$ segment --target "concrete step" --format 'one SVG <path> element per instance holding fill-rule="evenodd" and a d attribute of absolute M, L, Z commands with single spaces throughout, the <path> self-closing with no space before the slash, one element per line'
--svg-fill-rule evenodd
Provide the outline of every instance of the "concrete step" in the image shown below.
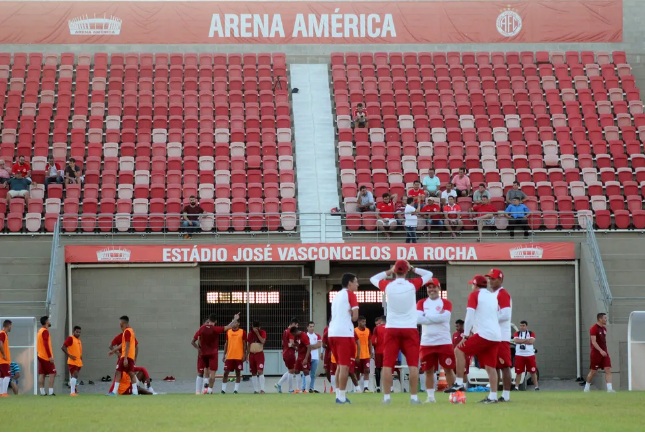
<path fill-rule="evenodd" d="M 14 304 L 10 305 L 4 304 L 0 304 L 0 317 L 34 317 L 38 318 L 46 313 L 45 304 L 41 303 L 42 304 Z"/>
<path fill-rule="evenodd" d="M 0 302 L 13 302 L 22 301 L 26 302 L 37 301 L 45 301 L 47 293 L 47 289 L 46 284 L 43 288 L 37 289 L 0 289 Z"/>

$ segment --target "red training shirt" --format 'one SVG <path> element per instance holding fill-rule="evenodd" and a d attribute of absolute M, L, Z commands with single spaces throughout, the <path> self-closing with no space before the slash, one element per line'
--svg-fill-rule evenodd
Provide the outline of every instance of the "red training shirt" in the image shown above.
<path fill-rule="evenodd" d="M 391 200 L 389 203 L 381 202 L 377 204 L 376 205 L 376 209 L 377 208 L 379 212 L 379 216 L 383 218 L 392 219 L 394 218 L 395 205 Z"/>
<path fill-rule="evenodd" d="M 198 337 L 200 342 L 201 354 L 205 356 L 217 356 L 219 347 L 219 335 L 225 331 L 225 327 L 212 325 L 213 324 L 201 325 L 194 337 Z"/>
<path fill-rule="evenodd" d="M 596 336 L 596 341 L 598 345 L 603 351 L 608 352 L 607 347 L 606 340 L 607 328 L 596 323 L 591 327 L 589 332 L 590 336 Z M 591 351 L 596 354 L 600 355 L 599 351 L 595 348 L 593 344 L 590 343 Z"/>

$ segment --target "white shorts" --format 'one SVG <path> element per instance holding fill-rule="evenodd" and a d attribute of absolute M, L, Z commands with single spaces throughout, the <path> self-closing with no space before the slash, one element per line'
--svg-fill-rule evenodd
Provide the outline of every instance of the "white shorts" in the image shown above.
<path fill-rule="evenodd" d="M 19 191 L 14 190 L 10 190 L 8 193 L 12 198 L 19 197 L 25 197 L 28 193 L 28 191 L 26 190 L 17 190 Z"/>
<path fill-rule="evenodd" d="M 484 220 L 483 219 L 484 225 L 490 226 L 494 226 L 495 224 L 495 220 L 496 219 L 493 218 Z"/>
<path fill-rule="evenodd" d="M 379 219 L 377 222 L 384 225 L 385 226 L 396 225 L 397 223 L 396 219 L 390 218 L 386 218 L 384 219 Z"/>

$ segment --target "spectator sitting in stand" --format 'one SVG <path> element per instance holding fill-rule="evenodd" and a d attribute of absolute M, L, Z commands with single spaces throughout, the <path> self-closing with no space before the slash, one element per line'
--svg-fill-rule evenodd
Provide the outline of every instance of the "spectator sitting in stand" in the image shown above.
<path fill-rule="evenodd" d="M 512 198 L 512 203 L 507 206 L 505 212 L 509 219 L 508 229 L 510 232 L 510 237 L 514 239 L 514 231 L 516 227 L 520 228 L 524 230 L 524 237 L 528 238 L 529 234 L 528 217 L 530 210 L 527 206 L 521 203 L 519 197 Z"/>
<path fill-rule="evenodd" d="M 353 128 L 367 128 L 367 114 L 362 103 L 358 103 L 354 110 L 352 118 L 353 122 Z"/>
<path fill-rule="evenodd" d="M 423 186 L 426 191 L 426 195 L 430 197 L 440 197 L 441 192 L 440 189 L 440 180 L 435 174 L 435 169 L 429 169 L 427 176 L 425 176 L 422 182 Z"/>
<path fill-rule="evenodd" d="M 451 182 L 454 186 L 456 190 L 458 197 L 465 197 L 469 196 L 472 188 L 471 183 L 469 177 L 465 173 L 465 168 L 460 168 L 457 174 L 452 178 Z"/>
<path fill-rule="evenodd" d="M 401 201 L 396 204 L 395 216 L 397 221 L 398 226 L 403 226 L 405 222 L 405 209 L 407 202 L 407 196 L 404 195 L 401 200 Z"/>
<path fill-rule="evenodd" d="M 490 194 L 488 190 L 487 191 L 486 186 L 484 183 L 480 183 L 477 190 L 474 191 L 473 196 L 473 204 L 480 204 L 484 201 L 482 200 L 485 196 L 489 201 L 490 199 Z"/>
<path fill-rule="evenodd" d="M 407 197 L 413 197 L 414 199 L 413 205 L 416 209 L 420 209 L 425 201 L 426 196 L 425 191 L 421 188 L 421 184 L 419 180 L 415 180 L 413 184 L 413 188 L 407 191 Z"/>
<path fill-rule="evenodd" d="M 495 228 L 495 214 L 497 213 L 497 209 L 490 203 L 487 196 L 482 196 L 482 202 L 473 206 L 471 211 L 476 215 L 473 219 L 476 221 L 479 235 L 478 240 L 480 243 L 482 239 L 483 227 L 487 226 L 493 229 Z"/>
<path fill-rule="evenodd" d="M 0 185 L 4 184 L 8 184 L 8 182 L 11 177 L 11 170 L 6 167 L 5 162 L 4 160 L 0 159 Z"/>
<path fill-rule="evenodd" d="M 186 229 L 186 233 L 184 236 L 185 239 L 192 239 L 192 232 L 196 232 L 200 226 L 200 216 L 205 212 L 199 205 L 195 196 L 191 195 L 189 198 L 189 204 L 185 205 L 182 211 L 182 217 L 181 226 Z"/>
<path fill-rule="evenodd" d="M 395 217 L 395 213 L 397 194 L 384 193 L 382 196 L 382 201 L 376 204 L 377 220 L 377 229 L 380 231 L 384 231 L 386 237 L 390 239 L 390 231 L 394 231 L 397 226 L 397 221 Z"/>
<path fill-rule="evenodd" d="M 64 172 L 65 176 L 65 185 L 74 184 L 78 184 L 82 183 L 81 169 L 76 163 L 75 158 L 69 158 L 67 165 Z"/>
<path fill-rule="evenodd" d="M 366 185 L 361 185 L 357 197 L 357 204 L 359 212 L 366 212 L 375 210 L 375 202 L 372 192 L 368 191 Z"/>
<path fill-rule="evenodd" d="M 25 161 L 25 156 L 20 156 L 17 162 L 13 165 L 11 172 L 15 175 L 19 172 L 21 173 L 22 177 L 31 180 L 31 167 L 29 163 Z"/>
<path fill-rule="evenodd" d="M 515 181 L 513 183 L 512 189 L 509 190 L 506 195 L 506 202 L 507 204 L 511 204 L 515 198 L 519 199 L 520 203 L 523 203 L 527 197 L 525 193 L 520 190 L 520 186 L 519 182 Z"/>
<path fill-rule="evenodd" d="M 15 177 L 11 178 L 8 183 L 9 189 L 6 197 L 7 205 L 9 205 L 12 198 L 19 197 L 24 197 L 26 205 L 29 200 L 29 187 L 32 183 L 31 180 L 22 176 L 22 171 L 15 172 Z"/>
<path fill-rule="evenodd" d="M 439 228 L 443 227 L 443 215 L 441 211 L 441 207 L 438 202 L 431 198 L 426 198 L 426 204 L 421 208 L 420 213 L 426 220 L 428 231 L 431 231 L 433 227 Z"/>
<path fill-rule="evenodd" d="M 451 183 L 447 183 L 449 184 L 446 184 L 446 188 L 441 194 L 441 201 L 444 205 L 449 202 L 448 201 L 449 197 L 453 197 L 456 203 L 457 195 L 457 191 L 453 189 L 453 185 Z"/>
<path fill-rule="evenodd" d="M 61 174 L 61 169 L 60 164 L 56 163 L 53 157 L 49 157 L 47 167 L 46 165 L 45 182 L 45 189 L 50 183 L 63 184 L 63 178 Z"/>
<path fill-rule="evenodd" d="M 463 222 L 461 218 L 461 208 L 459 204 L 456 204 L 456 198 L 452 195 L 448 195 L 448 203 L 444 206 L 443 210 L 445 217 L 445 225 L 447 229 L 451 234 L 452 237 L 455 238 L 457 234 L 454 232 L 460 231 L 463 227 Z"/>

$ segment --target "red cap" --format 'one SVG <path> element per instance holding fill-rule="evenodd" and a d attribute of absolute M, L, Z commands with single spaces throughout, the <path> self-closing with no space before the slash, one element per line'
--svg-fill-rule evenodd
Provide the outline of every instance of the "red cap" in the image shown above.
<path fill-rule="evenodd" d="M 477 286 L 477 287 L 484 288 L 488 285 L 487 281 L 485 277 L 481 275 L 475 275 L 471 281 L 469 281 L 469 284 L 473 284 Z"/>
<path fill-rule="evenodd" d="M 404 274 L 408 272 L 409 270 L 409 266 L 406 260 L 397 260 L 395 263 L 394 268 L 394 272 L 398 274 Z"/>
<path fill-rule="evenodd" d="M 436 287 L 441 287 L 441 285 L 440 281 L 436 278 L 432 278 L 427 284 L 428 285 L 432 284 L 433 285 Z"/>
<path fill-rule="evenodd" d="M 503 279 L 504 277 L 504 275 L 502 271 L 494 268 L 490 270 L 490 272 L 485 276 L 487 277 L 495 279 Z"/>

